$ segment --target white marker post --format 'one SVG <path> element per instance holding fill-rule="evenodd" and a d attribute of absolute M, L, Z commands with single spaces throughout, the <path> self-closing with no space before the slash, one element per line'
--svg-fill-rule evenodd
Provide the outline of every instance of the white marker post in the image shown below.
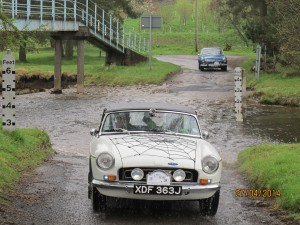
<path fill-rule="evenodd" d="M 255 74 L 256 80 L 259 80 L 260 72 L 260 68 L 261 52 L 261 47 L 259 44 L 256 48 L 256 59 Z"/>
<path fill-rule="evenodd" d="M 8 49 L 6 54 L 2 60 L 2 124 L 3 130 L 8 130 L 12 131 L 15 130 L 16 121 L 15 116 L 15 60 L 13 56 L 11 54 L 9 49 Z"/>
<path fill-rule="evenodd" d="M 242 115 L 243 107 L 243 86 L 243 71 L 240 67 L 236 67 L 234 71 L 235 77 L 234 75 L 235 91 L 235 105 L 236 121 L 243 121 L 243 113 Z"/>

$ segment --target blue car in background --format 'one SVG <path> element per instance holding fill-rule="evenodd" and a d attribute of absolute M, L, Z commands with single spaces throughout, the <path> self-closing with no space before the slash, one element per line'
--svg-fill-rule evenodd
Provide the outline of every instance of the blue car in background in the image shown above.
<path fill-rule="evenodd" d="M 206 68 L 219 68 L 223 71 L 227 71 L 227 58 L 224 54 L 222 49 L 218 47 L 211 47 L 207 48 L 202 48 L 201 52 L 198 56 L 199 70 L 203 71 Z"/>

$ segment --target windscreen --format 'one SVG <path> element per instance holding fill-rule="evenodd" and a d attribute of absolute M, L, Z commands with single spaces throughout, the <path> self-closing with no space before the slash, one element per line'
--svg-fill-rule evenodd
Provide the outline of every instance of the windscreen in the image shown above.
<path fill-rule="evenodd" d="M 133 131 L 142 132 L 152 131 L 157 132 L 172 132 L 181 134 L 194 135 L 200 135 L 198 124 L 196 118 L 192 115 L 179 113 L 167 112 L 155 112 L 155 113 L 148 111 L 127 111 L 125 112 L 117 112 L 108 114 L 105 118 L 104 123 L 102 127 L 102 133 L 111 132 L 119 132 L 128 131 L 135 132 Z"/>
<path fill-rule="evenodd" d="M 202 54 L 207 54 L 216 55 L 223 54 L 221 49 L 217 48 L 205 48 L 207 49 L 202 49 L 201 55 Z"/>

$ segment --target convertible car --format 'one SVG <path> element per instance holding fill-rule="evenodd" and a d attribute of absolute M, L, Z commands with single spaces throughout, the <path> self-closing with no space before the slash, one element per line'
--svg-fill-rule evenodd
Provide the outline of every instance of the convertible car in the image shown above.
<path fill-rule="evenodd" d="M 198 55 L 198 60 L 199 70 L 203 71 L 206 68 L 219 68 L 223 71 L 227 71 L 227 58 L 224 54 L 223 50 L 220 48 L 215 47 L 212 47 L 208 48 L 202 48 L 201 52 Z"/>
<path fill-rule="evenodd" d="M 178 200 L 191 200 L 198 201 L 201 214 L 212 216 L 216 214 L 219 202 L 222 161 L 215 148 L 204 139 L 208 137 L 208 133 L 200 129 L 195 110 L 184 106 L 158 103 L 120 103 L 108 107 L 104 109 L 99 127 L 90 131 L 92 138 L 90 145 L 89 170 L 88 177 L 88 196 L 91 200 L 94 211 L 106 212 L 107 202 L 113 198 L 122 198 L 159 201 Z"/>

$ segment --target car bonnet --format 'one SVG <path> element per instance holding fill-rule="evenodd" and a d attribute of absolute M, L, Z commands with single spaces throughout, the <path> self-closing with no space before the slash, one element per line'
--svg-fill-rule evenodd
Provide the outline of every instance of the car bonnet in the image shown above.
<path fill-rule="evenodd" d="M 195 166 L 197 143 L 197 141 L 192 139 L 181 137 L 162 134 L 141 134 L 137 135 L 124 135 L 110 138 L 118 150 L 124 167 L 163 167 L 167 168 L 176 166 L 184 168 L 194 168 Z"/>

